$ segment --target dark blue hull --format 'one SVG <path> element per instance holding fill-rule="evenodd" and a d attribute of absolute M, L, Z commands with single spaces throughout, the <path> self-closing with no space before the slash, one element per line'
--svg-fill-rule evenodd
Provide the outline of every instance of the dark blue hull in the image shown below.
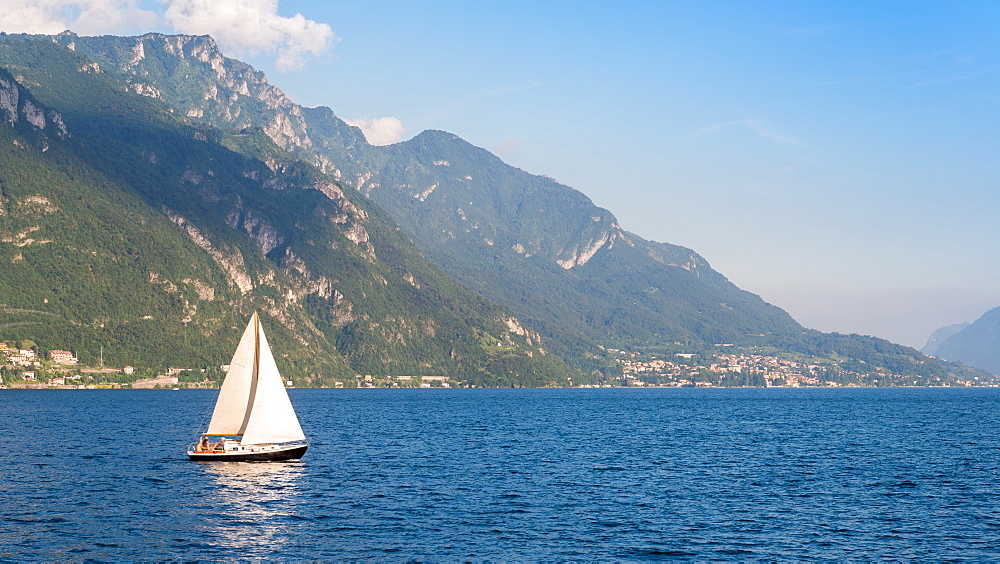
<path fill-rule="evenodd" d="M 260 452 L 233 452 L 229 453 L 215 452 L 188 452 L 190 459 L 197 461 L 281 461 L 296 460 L 301 458 L 307 450 L 308 445 L 299 445 L 288 449 L 272 450 Z"/>

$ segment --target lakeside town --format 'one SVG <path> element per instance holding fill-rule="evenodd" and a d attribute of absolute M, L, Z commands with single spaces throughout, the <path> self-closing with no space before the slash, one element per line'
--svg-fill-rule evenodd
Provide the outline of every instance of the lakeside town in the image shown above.
<path fill-rule="evenodd" d="M 97 366 L 82 366 L 74 352 L 60 349 L 43 350 L 32 341 L 27 340 L 16 343 L 0 341 L 0 388 L 47 389 L 93 389 L 183 387 L 215 387 L 204 370 L 169 368 L 162 375 L 148 369 L 138 369 L 132 366 L 112 367 L 103 366 L 103 361 Z"/>
<path fill-rule="evenodd" d="M 120 367 L 107 367 L 102 361 L 96 366 L 84 366 L 73 352 L 60 349 L 46 350 L 29 340 L 16 342 L 0 342 L 0 389 L 183 389 L 216 388 L 221 384 L 228 365 L 211 368 L 182 368 L 172 367 L 162 370 L 142 369 L 127 365 Z M 435 375 L 405 375 L 378 377 L 371 375 L 357 375 L 356 386 L 364 388 L 446 388 L 455 387 L 450 377 Z M 335 381 L 332 388 L 345 388 L 345 382 Z M 285 381 L 286 387 L 295 387 L 291 379 Z"/>
<path fill-rule="evenodd" d="M 607 378 L 599 384 L 582 384 L 577 387 L 861 387 L 884 386 L 997 386 L 996 381 L 945 381 L 939 377 L 903 376 L 879 370 L 857 371 L 834 365 L 782 358 L 770 355 L 740 352 L 707 354 L 678 352 L 653 354 L 606 347 L 602 352 L 618 366 L 621 374 Z M 169 368 L 158 370 L 128 366 L 114 367 L 104 366 L 103 360 L 96 366 L 83 366 L 73 352 L 61 349 L 45 350 L 29 340 L 15 342 L 0 342 L 0 388 L 27 389 L 146 389 L 215 388 L 220 385 L 228 366 L 205 368 Z M 359 374 L 354 382 L 335 381 L 331 387 L 388 388 L 440 388 L 467 387 L 461 380 L 441 375 L 405 375 L 383 376 Z M 294 387 L 293 380 L 286 380 L 286 386 Z"/>
<path fill-rule="evenodd" d="M 964 380 L 945 380 L 938 376 L 904 376 L 877 369 L 863 371 L 846 369 L 840 366 L 787 359 L 763 354 L 741 353 L 703 354 L 687 353 L 649 354 L 617 349 L 604 349 L 622 368 L 622 385 L 641 387 L 867 387 L 890 386 L 997 386 L 996 381 Z M 724 348 L 732 345 L 717 345 Z"/>

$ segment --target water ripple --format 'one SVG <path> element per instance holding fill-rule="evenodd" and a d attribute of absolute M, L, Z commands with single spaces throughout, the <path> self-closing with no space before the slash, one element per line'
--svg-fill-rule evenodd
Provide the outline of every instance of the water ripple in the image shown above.
<path fill-rule="evenodd" d="M 183 455 L 215 398 L 212 391 L 163 392 L 155 391 L 3 392 L 0 429 L 22 429 L 31 420 L 31 432 L 5 435 L 5 480 L 0 481 L 0 560 L 629 560 L 994 560 L 1000 558 L 1000 484 L 999 390 L 962 390 L 293 390 L 292 397 L 313 444 L 303 461 L 288 464 L 192 463 Z"/>

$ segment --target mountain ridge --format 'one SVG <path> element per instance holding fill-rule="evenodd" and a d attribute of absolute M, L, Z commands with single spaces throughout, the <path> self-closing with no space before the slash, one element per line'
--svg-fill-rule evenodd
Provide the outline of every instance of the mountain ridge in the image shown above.
<path fill-rule="evenodd" d="M 393 287 L 377 307 L 385 309 L 406 294 L 409 305 L 424 302 L 431 287 L 398 265 L 399 259 L 414 267 L 421 259 L 402 249 L 410 242 L 459 285 L 453 285 L 422 265 L 424 276 L 449 292 L 433 293 L 440 312 L 493 311 L 465 336 L 465 356 L 477 356 L 484 383 L 552 382 L 553 369 L 574 372 L 554 361 L 564 357 L 586 377 L 613 377 L 616 363 L 602 352 L 611 347 L 647 347 L 710 350 L 716 343 L 802 356 L 821 356 L 875 373 L 886 367 L 939 379 L 960 368 L 928 362 L 913 350 L 870 337 L 826 335 L 802 327 L 784 311 L 735 286 L 692 249 L 650 241 L 624 230 L 610 211 L 597 207 L 586 195 L 546 177 L 529 174 L 447 132 L 429 131 L 397 144 L 377 148 L 328 108 L 298 107 L 250 65 L 224 57 L 208 36 L 81 37 L 65 32 L 56 36 L 5 36 L 0 45 L 18 44 L 26 53 L 5 52 L 0 64 L 24 65 L 28 51 L 61 48 L 71 54 L 51 52 L 52 61 L 36 62 L 20 80 L 88 120 L 96 140 L 103 129 L 136 140 L 157 136 L 135 127 L 124 106 L 164 131 L 180 136 L 202 164 L 191 167 L 161 143 L 159 151 L 120 149 L 130 159 L 91 155 L 91 160 L 126 178 L 156 205 L 156 211 L 210 257 L 215 245 L 197 245 L 203 230 L 237 247 L 252 242 L 256 276 L 287 276 L 311 291 L 299 292 L 295 304 L 274 295 L 262 296 L 277 314 L 283 303 L 330 341 L 359 370 L 400 362 L 394 340 L 415 328 L 404 314 L 375 319 L 358 315 L 357 297 L 371 292 L 371 279 Z M 60 81 L 57 64 L 65 64 L 62 73 L 93 78 L 88 88 L 101 87 L 101 96 L 69 96 L 50 87 Z M 351 295 L 333 292 L 345 268 L 368 279 Z M 440 363 L 454 363 L 456 352 L 440 336 L 430 339 Z M 148 179 L 165 156 L 172 156 L 173 176 L 149 185 Z M 337 225 L 324 244 L 336 251 L 333 257 L 306 233 L 329 228 Z M 258 165 L 250 166 L 228 154 L 206 153 L 200 144 L 217 144 Z M 236 167 L 223 183 L 209 162 L 233 161 Z M 233 287 L 243 291 L 229 264 L 214 258 Z M 179 187 L 196 200 L 177 200 L 171 192 Z M 312 223 L 290 224 L 288 218 L 309 216 Z M 273 197 L 288 208 L 269 209 Z M 462 288 L 471 288 L 484 298 L 468 296 Z"/>
<path fill-rule="evenodd" d="M 389 211 L 426 255 L 457 279 L 476 288 L 482 295 L 514 309 L 520 317 L 530 318 L 555 343 L 569 341 L 581 326 L 588 341 L 604 338 L 609 321 L 623 314 L 637 318 L 618 336 L 630 339 L 636 331 L 644 338 L 679 338 L 678 327 L 691 339 L 738 341 L 742 332 L 754 334 L 803 330 L 788 314 L 731 284 L 691 249 L 648 241 L 622 229 L 610 211 L 596 207 L 586 195 L 545 177 L 530 174 L 503 163 L 499 158 L 447 132 L 426 131 L 407 141 L 384 147 L 370 146 L 359 129 L 347 124 L 327 108 L 301 108 L 267 83 L 265 75 L 224 57 L 207 37 L 179 39 L 152 33 L 136 38 L 85 38 L 63 35 L 55 39 L 89 52 L 106 66 L 120 69 L 135 90 L 162 97 L 178 112 L 219 128 L 256 128 L 268 135 L 274 142 L 358 190 Z M 703 281 L 702 290 L 716 296 L 693 307 L 675 294 L 673 299 L 647 300 L 638 308 L 607 293 L 595 313 L 588 310 L 596 301 L 586 296 L 594 286 L 604 286 L 608 273 L 565 276 L 565 272 L 587 265 L 596 254 L 639 245 L 650 264 L 643 270 L 660 265 L 661 276 L 684 279 L 684 274 L 662 272 L 682 268 Z M 185 72 L 202 72 L 182 97 L 153 83 L 157 68 L 166 67 L 153 56 L 158 52 L 169 58 L 184 54 Z M 730 319 L 731 302 L 746 311 L 740 329 L 728 332 L 718 320 Z M 560 310 L 569 312 L 569 318 L 549 315 L 554 287 L 565 293 L 572 290 Z M 661 318 L 696 317 L 700 308 L 709 318 L 698 323 L 660 323 Z M 476 183 L 479 173 L 487 176 L 488 184 Z M 640 290 L 661 291 L 654 282 Z M 674 315 L 675 308 L 690 311 Z"/>
<path fill-rule="evenodd" d="M 985 370 L 995 375 L 1000 375 L 1000 324 L 1000 306 L 986 312 L 973 322 L 949 326 L 937 330 L 924 348 L 928 354 L 954 361 L 959 361 L 971 366 Z M 938 337 L 940 341 L 934 342 L 934 336 Z"/>
<path fill-rule="evenodd" d="M 928 339 L 924 346 L 919 350 L 923 353 L 929 355 L 935 355 L 938 349 L 944 341 L 969 326 L 969 322 L 961 323 L 941 327 L 934 331 Z"/>
<path fill-rule="evenodd" d="M 59 110 L 73 137 L 36 153 L 19 148 L 24 131 L 6 127 L 1 183 L 7 209 L 27 198 L 45 198 L 61 210 L 48 225 L 17 226 L 33 219 L 7 214 L 0 228 L 12 242 L 1 250 L 17 266 L 0 271 L 0 300 L 13 312 L 49 310 L 64 320 L 58 326 L 12 317 L 0 325 L 2 338 L 73 333 L 82 358 L 95 356 L 93 342 L 115 343 L 107 357 L 143 365 L 163 363 L 171 357 L 203 365 L 225 363 L 225 353 L 202 339 L 231 336 L 254 308 L 269 318 L 280 363 L 288 363 L 302 384 L 355 383 L 354 374 L 448 374 L 479 385 L 540 385 L 563 382 L 573 372 L 545 349 L 539 336 L 521 327 L 512 313 L 461 287 L 425 260 L 379 207 L 341 187 L 314 168 L 291 158 L 260 132 L 224 133 L 177 116 L 146 88 L 137 93 L 81 54 L 50 42 L 9 34 L 0 38 L 0 66 L 14 70 L 19 96 Z M 48 183 L 39 180 L 69 166 L 78 172 Z M 102 260 L 81 259 L 75 248 L 86 245 Z M 18 235 L 38 232 L 48 239 L 23 244 Z M 31 170 L 38 178 L 16 178 L 19 172 Z M 96 216 L 91 209 L 109 200 Z M 158 236 L 143 235 L 154 225 Z"/>

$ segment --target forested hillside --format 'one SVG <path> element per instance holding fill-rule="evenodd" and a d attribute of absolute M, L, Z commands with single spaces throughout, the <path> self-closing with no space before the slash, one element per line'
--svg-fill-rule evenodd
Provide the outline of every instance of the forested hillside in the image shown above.
<path fill-rule="evenodd" d="M 49 347 L 74 349 L 84 361 L 103 349 L 105 362 L 146 366 L 184 365 L 207 366 L 226 363 L 246 317 L 255 309 L 263 312 L 277 357 L 288 375 L 304 385 L 344 381 L 351 386 L 355 374 L 449 375 L 479 385 L 540 385 L 562 382 L 573 373 L 506 309 L 492 304 L 446 276 L 423 257 L 382 210 L 308 164 L 294 160 L 260 131 L 228 132 L 195 125 L 154 98 L 130 92 L 123 82 L 80 54 L 50 41 L 7 35 L 0 42 L 0 66 L 8 70 L 4 100 L 15 100 L 15 113 L 2 116 L 11 126 L 0 128 L 0 186 L 2 198 L 0 268 L 0 339 L 33 338 Z M 41 129 L 26 106 L 60 118 Z"/>
<path fill-rule="evenodd" d="M 426 131 L 412 140 L 386 147 L 370 146 L 357 128 L 347 125 L 327 108 L 303 108 L 290 101 L 260 73 L 245 64 L 223 56 L 211 38 L 150 34 L 140 37 L 82 37 L 65 33 L 52 39 L 88 55 L 109 72 L 118 72 L 133 91 L 159 98 L 178 113 L 225 131 L 261 130 L 282 148 L 312 163 L 385 208 L 427 256 L 451 276 L 472 287 L 487 298 L 505 305 L 538 330 L 564 355 L 585 368 L 587 354 L 600 343 L 669 340 L 701 342 L 746 342 L 748 335 L 789 333 L 803 329 L 785 312 L 734 286 L 691 249 L 646 240 L 621 228 L 611 212 L 596 207 L 584 194 L 549 179 L 508 166 L 495 156 L 445 132 Z"/>

